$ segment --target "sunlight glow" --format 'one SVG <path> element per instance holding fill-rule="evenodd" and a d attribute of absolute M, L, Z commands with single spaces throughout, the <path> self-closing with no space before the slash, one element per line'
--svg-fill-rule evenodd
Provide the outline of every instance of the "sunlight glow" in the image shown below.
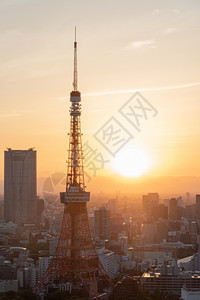
<path fill-rule="evenodd" d="M 144 174 L 149 170 L 151 163 L 151 161 L 147 153 L 145 152 L 141 149 L 136 148 L 132 146 L 132 147 L 125 148 L 120 151 L 116 156 L 115 160 L 114 161 L 114 168 L 117 172 L 123 176 L 128 177 L 138 177 Z"/>

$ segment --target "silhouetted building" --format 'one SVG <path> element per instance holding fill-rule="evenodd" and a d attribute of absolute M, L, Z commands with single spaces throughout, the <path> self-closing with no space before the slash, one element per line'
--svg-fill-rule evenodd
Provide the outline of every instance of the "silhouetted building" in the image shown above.
<path fill-rule="evenodd" d="M 189 227 L 190 233 L 195 234 L 199 233 L 198 232 L 198 223 L 195 221 L 191 221 L 189 225 Z"/>
<path fill-rule="evenodd" d="M 174 220 L 179 219 L 184 216 L 184 208 L 180 206 L 178 206 L 178 199 L 172 198 L 171 199 L 169 202 L 169 218 Z"/>
<path fill-rule="evenodd" d="M 36 203 L 36 208 L 37 222 L 40 223 L 42 222 L 42 215 L 44 211 L 44 199 L 40 199 L 38 196 Z"/>
<path fill-rule="evenodd" d="M 195 246 L 197 243 L 197 235 L 189 232 L 185 232 L 186 233 L 182 233 L 180 236 L 180 241 L 184 243 L 185 244 L 191 244 Z"/>
<path fill-rule="evenodd" d="M 190 220 L 196 217 L 196 205 L 194 204 L 192 205 L 186 205 L 184 215 L 186 218 Z"/>
<path fill-rule="evenodd" d="M 4 217 L 4 201 L 2 200 L 0 200 L 0 219 L 3 219 Z"/>
<path fill-rule="evenodd" d="M 164 204 L 160 204 L 157 206 L 152 208 L 152 215 L 155 220 L 156 220 L 160 218 L 164 219 L 168 219 L 168 210 L 167 206 L 164 205 Z"/>
<path fill-rule="evenodd" d="M 100 207 L 99 209 L 94 211 L 94 227 L 95 237 L 97 237 L 101 239 L 108 239 L 110 235 L 110 211 L 108 210 L 104 207 Z"/>
<path fill-rule="evenodd" d="M 166 221 L 161 221 L 157 223 L 157 229 L 156 242 L 158 243 L 162 242 L 162 241 L 167 239 L 168 235 L 168 230 Z"/>
<path fill-rule="evenodd" d="M 200 219 L 200 194 L 197 194 L 196 197 L 196 217 Z"/>
<path fill-rule="evenodd" d="M 0 265 L 0 280 L 9 280 L 16 279 L 16 270 L 12 265 L 2 264 L 4 265 Z"/>
<path fill-rule="evenodd" d="M 189 203 L 190 201 L 190 193 L 188 191 L 186 194 L 186 203 Z"/>
<path fill-rule="evenodd" d="M 23 150 L 13 150 L 9 148 L 5 153 L 5 157 L 4 178 L 4 215 L 6 222 L 12 221 L 18 225 L 22 225 L 26 223 L 35 223 L 36 221 L 36 168 L 36 153 L 33 149 Z"/>
<path fill-rule="evenodd" d="M 157 233 L 158 225 L 155 223 L 145 223 L 141 225 L 141 232 L 144 237 L 145 241 L 145 243 L 150 244 L 152 244 L 156 242 Z"/>
<path fill-rule="evenodd" d="M 143 195 L 142 198 L 142 207 L 143 211 L 147 213 L 151 212 L 152 208 L 158 206 L 159 202 L 159 194 L 157 193 L 148 193 L 147 195 Z"/>
<path fill-rule="evenodd" d="M 124 223 L 124 219 L 122 215 L 123 214 L 115 214 L 110 217 L 110 231 L 111 235 L 110 236 L 112 240 L 116 240 L 117 242 L 118 238 L 118 233 L 124 231 L 128 230 L 128 226 L 130 225 L 125 226 L 127 225 Z"/>

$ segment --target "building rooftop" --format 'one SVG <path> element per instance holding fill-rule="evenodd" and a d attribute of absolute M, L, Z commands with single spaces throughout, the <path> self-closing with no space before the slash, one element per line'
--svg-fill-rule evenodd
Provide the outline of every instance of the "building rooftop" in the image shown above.
<path fill-rule="evenodd" d="M 193 256 L 189 256 L 181 259 L 178 259 L 177 262 L 178 266 L 180 266 L 180 263 L 188 263 L 190 260 L 191 262 L 191 260 Z"/>
<path fill-rule="evenodd" d="M 161 275 L 161 273 L 159 272 L 154 272 L 156 273 L 152 272 L 145 273 L 141 276 L 144 278 L 153 278 L 166 277 L 164 278 L 169 277 L 181 277 L 196 278 L 200 279 L 200 272 L 184 271 L 177 275 Z"/>

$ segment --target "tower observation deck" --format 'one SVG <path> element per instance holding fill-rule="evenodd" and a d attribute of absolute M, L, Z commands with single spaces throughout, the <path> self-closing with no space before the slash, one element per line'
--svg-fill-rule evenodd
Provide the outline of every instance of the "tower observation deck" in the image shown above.
<path fill-rule="evenodd" d="M 112 289 L 113 284 L 104 269 L 95 250 L 91 236 L 90 231 L 87 210 L 87 203 L 90 198 L 90 192 L 86 192 L 84 180 L 83 155 L 82 146 L 81 119 L 81 94 L 78 90 L 77 69 L 77 51 L 76 30 L 75 30 L 74 53 L 74 63 L 73 90 L 70 94 L 70 123 L 69 144 L 67 166 L 66 191 L 60 193 L 60 197 L 61 201 L 64 205 L 63 221 L 57 248 L 51 261 L 46 271 L 36 287 L 35 292 L 39 294 L 43 294 L 47 291 L 49 286 L 59 286 L 63 285 L 70 286 L 70 290 L 90 299 L 101 299 L 101 294 Z"/>

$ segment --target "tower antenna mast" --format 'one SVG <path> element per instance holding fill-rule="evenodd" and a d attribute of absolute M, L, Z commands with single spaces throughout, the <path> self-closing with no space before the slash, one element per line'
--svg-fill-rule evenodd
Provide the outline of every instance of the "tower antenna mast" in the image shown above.
<path fill-rule="evenodd" d="M 75 27 L 75 34 L 74 49 L 74 74 L 73 83 L 73 87 L 74 91 L 77 91 L 78 87 L 78 81 L 77 66 L 77 48 L 76 33 L 76 25 Z"/>

